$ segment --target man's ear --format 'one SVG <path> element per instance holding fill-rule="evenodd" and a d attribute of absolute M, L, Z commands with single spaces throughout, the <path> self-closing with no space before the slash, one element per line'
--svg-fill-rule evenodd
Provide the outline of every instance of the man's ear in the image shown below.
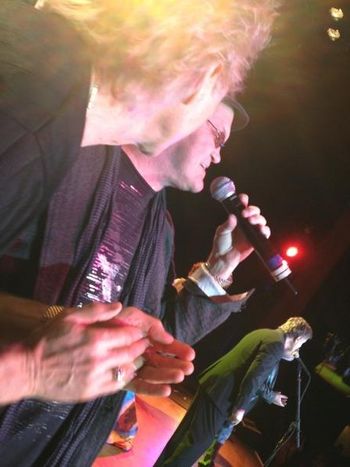
<path fill-rule="evenodd" d="M 196 100 L 202 99 L 202 96 L 208 93 L 213 93 L 215 89 L 218 84 L 218 79 L 220 76 L 222 71 L 222 67 L 219 63 L 211 67 L 201 76 L 196 79 L 193 84 L 190 88 L 189 94 L 185 96 L 182 102 L 185 105 L 191 104 Z"/>

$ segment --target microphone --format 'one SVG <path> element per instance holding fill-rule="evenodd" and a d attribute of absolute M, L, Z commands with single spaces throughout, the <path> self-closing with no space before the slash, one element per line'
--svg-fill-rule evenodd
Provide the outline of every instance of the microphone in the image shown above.
<path fill-rule="evenodd" d="M 248 220 L 242 217 L 241 213 L 244 207 L 236 193 L 235 185 L 231 179 L 227 177 L 217 177 L 212 182 L 210 186 L 210 191 L 213 198 L 222 204 L 227 213 L 235 215 L 239 226 L 254 249 L 257 255 L 276 283 L 283 279 L 296 296 L 297 291 L 287 278 L 291 273 L 288 263 L 275 251 L 271 244 L 261 233 L 256 227 L 250 224 Z"/>

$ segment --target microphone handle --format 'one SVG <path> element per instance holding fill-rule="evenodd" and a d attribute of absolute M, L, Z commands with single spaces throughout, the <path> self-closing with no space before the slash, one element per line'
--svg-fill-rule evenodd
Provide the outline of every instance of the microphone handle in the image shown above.
<path fill-rule="evenodd" d="M 237 195 L 234 194 L 222 201 L 224 207 L 228 214 L 234 214 L 237 218 L 238 224 L 248 240 L 254 248 L 257 253 L 263 261 L 268 261 L 272 257 L 276 255 L 277 253 L 273 248 L 268 240 L 252 225 L 248 221 L 248 220 L 242 217 L 241 213 L 244 208 L 244 206 Z"/>
<path fill-rule="evenodd" d="M 241 213 L 244 207 L 239 198 L 235 193 L 222 201 L 221 202 L 227 213 L 236 215 L 238 224 L 248 240 L 251 244 L 261 261 L 268 270 L 275 281 L 277 282 L 288 277 L 291 273 L 288 264 L 274 249 L 269 241 L 253 226 L 246 219 L 242 217 Z M 297 292 L 288 280 L 288 285 L 292 287 L 293 293 Z"/>

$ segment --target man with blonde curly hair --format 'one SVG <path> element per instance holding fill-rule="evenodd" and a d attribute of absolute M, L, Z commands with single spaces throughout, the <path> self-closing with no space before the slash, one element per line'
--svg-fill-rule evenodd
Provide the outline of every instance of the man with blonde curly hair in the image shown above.
<path fill-rule="evenodd" d="M 4 248 L 21 229 L 44 210 L 53 191 L 72 164 L 79 146 L 134 144 L 145 153 L 155 155 L 200 127 L 213 112 L 226 93 L 235 94 L 241 89 L 247 71 L 269 40 L 272 23 L 276 13 L 277 0 L 121 0 L 40 0 L 35 9 L 19 0 L 2 0 L 0 14 L 0 112 L 3 142 L 0 148 L 0 161 L 9 157 L 12 163 L 1 172 L 0 194 L 4 202 L 0 204 L 0 249 Z"/>
<path fill-rule="evenodd" d="M 44 213 L 55 191 L 76 160 L 80 146 L 133 144 L 147 154 L 157 154 L 164 148 L 200 127 L 213 113 L 225 93 L 235 94 L 241 88 L 245 74 L 259 52 L 268 42 L 277 2 L 273 0 L 148 0 L 98 0 L 39 0 L 35 9 L 31 0 L 2 0 L 0 14 L 0 254 L 5 253 L 19 235 Z M 92 324 L 97 318 L 93 312 Z"/>

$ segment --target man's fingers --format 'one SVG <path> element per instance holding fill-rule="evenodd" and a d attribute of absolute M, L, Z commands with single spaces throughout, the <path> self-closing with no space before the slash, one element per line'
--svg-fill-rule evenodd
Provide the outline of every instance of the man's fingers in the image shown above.
<path fill-rule="evenodd" d="M 188 361 L 181 360 L 172 356 L 169 356 L 169 354 L 164 354 L 154 351 L 151 347 L 145 351 L 145 360 L 148 365 L 152 365 L 154 367 L 165 368 L 169 368 L 181 371 L 184 375 L 190 375 L 194 371 L 194 367 L 192 363 Z"/>
<path fill-rule="evenodd" d="M 64 324 L 65 328 L 62 330 L 61 322 L 52 323 L 51 335 L 53 336 L 51 340 L 47 342 L 47 337 L 42 339 L 43 343 L 48 342 L 45 346 L 45 353 L 46 357 L 57 355 L 64 353 L 69 354 L 74 352 L 75 357 L 82 361 L 105 354 L 110 351 L 122 351 L 120 350 L 130 348 L 131 357 L 135 355 L 133 348 L 141 348 L 140 352 L 136 356 L 141 355 L 149 345 L 149 340 L 144 337 L 143 333 L 140 329 L 130 326 L 124 326 L 111 328 L 97 327 L 91 326 L 86 327 L 79 325 Z M 135 343 L 136 347 L 132 347 Z"/>
<path fill-rule="evenodd" d="M 64 320 L 67 322 L 73 322 L 76 324 L 90 324 L 98 322 L 107 321 L 112 319 L 118 315 L 122 310 L 122 305 L 119 301 L 115 303 L 111 304 L 94 303 L 85 307 L 81 309 L 73 309 L 73 311 L 65 316 Z"/>
<path fill-rule="evenodd" d="M 187 344 L 180 341 L 175 338 L 172 343 L 167 345 L 164 345 L 160 343 L 156 343 L 150 348 L 149 352 L 156 351 L 165 354 L 171 355 L 181 360 L 188 361 L 193 361 L 195 357 L 195 352 L 193 348 Z"/>
<path fill-rule="evenodd" d="M 174 339 L 164 328 L 162 324 L 158 319 L 146 314 L 141 310 L 135 307 L 126 307 L 117 317 L 114 321 L 118 324 L 127 325 L 131 325 L 137 327 L 143 331 L 145 336 L 149 336 L 153 340 L 165 344 L 170 344 Z"/>
<path fill-rule="evenodd" d="M 175 384 L 179 383 L 183 381 L 185 376 L 183 372 L 179 369 L 155 367 L 146 364 L 142 369 L 138 371 L 138 377 L 145 381 L 155 384 Z"/>
<path fill-rule="evenodd" d="M 267 225 L 267 221 L 266 219 L 261 213 L 259 208 L 255 206 L 249 206 L 242 211 L 242 216 L 246 218 L 249 222 L 250 224 L 258 226 L 262 234 L 267 238 L 269 238 L 271 234 L 271 230 L 270 229 Z"/>
<path fill-rule="evenodd" d="M 248 206 L 249 202 L 249 196 L 245 193 L 240 193 L 238 196 L 241 202 L 245 207 Z"/>
<path fill-rule="evenodd" d="M 250 218 L 255 216 L 255 217 L 261 214 L 261 212 L 260 208 L 256 206 L 251 205 L 244 208 L 241 213 L 243 218 L 249 218 L 250 221 Z"/>
<path fill-rule="evenodd" d="M 252 225 L 263 226 L 267 225 L 267 221 L 265 217 L 263 215 L 259 214 L 255 214 L 247 218 L 248 222 Z"/>
<path fill-rule="evenodd" d="M 152 384 L 137 377 L 133 381 L 126 386 L 126 388 L 136 393 L 153 396 L 168 397 L 171 393 L 171 389 L 170 385 L 166 384 Z"/>
<path fill-rule="evenodd" d="M 171 345 L 174 341 L 174 337 L 169 333 L 165 330 L 161 322 L 157 320 L 157 321 L 149 330 L 148 335 L 151 340 L 156 343 L 160 345 L 162 344 L 166 346 Z"/>
<path fill-rule="evenodd" d="M 90 327 L 87 331 L 91 337 L 91 340 L 95 342 L 95 347 L 102 352 L 112 349 L 127 346 L 141 340 L 146 340 L 143 331 L 138 328 L 131 326 L 113 326 L 113 328 L 99 328 L 101 327 L 93 328 Z"/>
<path fill-rule="evenodd" d="M 271 235 L 271 231 L 269 227 L 267 226 L 261 226 L 260 229 L 261 233 L 266 237 L 264 238 L 269 238 Z"/>
<path fill-rule="evenodd" d="M 232 214 L 230 214 L 225 222 L 219 226 L 216 230 L 216 237 L 221 237 L 225 235 L 231 235 L 233 231 L 236 227 L 237 225 L 237 221 L 236 217 Z"/>
<path fill-rule="evenodd" d="M 109 369 L 112 369 L 124 365 L 130 365 L 131 370 L 135 373 L 138 370 L 134 362 L 139 357 L 144 354 L 147 348 L 148 344 L 147 339 L 143 339 L 127 346 L 119 348 L 115 350 L 102 353 L 97 357 L 99 363 L 98 366 L 98 372 L 103 372 Z"/>

